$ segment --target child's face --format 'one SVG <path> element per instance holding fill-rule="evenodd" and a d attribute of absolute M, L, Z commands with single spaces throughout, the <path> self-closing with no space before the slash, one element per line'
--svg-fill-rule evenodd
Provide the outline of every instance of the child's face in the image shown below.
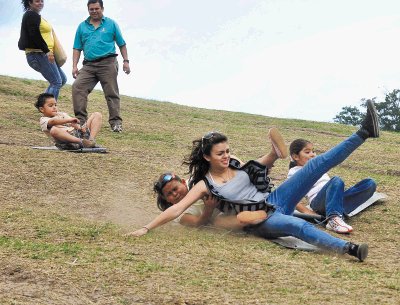
<path fill-rule="evenodd" d="M 315 157 L 316 155 L 313 149 L 313 145 L 312 143 L 308 143 L 299 153 L 300 154 L 293 154 L 292 157 L 296 162 L 298 166 L 304 166 L 307 162 L 310 159 Z"/>
<path fill-rule="evenodd" d="M 55 99 L 53 98 L 47 98 L 43 106 L 44 107 L 39 107 L 39 111 L 45 116 L 48 117 L 53 117 L 57 114 L 58 110 L 57 107 L 57 103 Z"/>
<path fill-rule="evenodd" d="M 164 186 L 162 190 L 163 197 L 164 197 L 166 201 L 174 205 L 184 198 L 187 195 L 188 191 L 185 181 L 180 182 L 177 180 L 173 179 Z"/>

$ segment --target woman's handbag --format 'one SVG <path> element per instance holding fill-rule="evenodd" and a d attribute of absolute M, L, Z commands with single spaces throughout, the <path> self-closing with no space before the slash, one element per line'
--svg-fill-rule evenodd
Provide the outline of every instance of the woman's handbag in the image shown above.
<path fill-rule="evenodd" d="M 61 44 L 56 35 L 54 29 L 52 32 L 53 36 L 54 44 L 53 52 L 55 57 L 55 60 L 58 66 L 60 67 L 66 62 L 67 58 L 67 56 Z"/>

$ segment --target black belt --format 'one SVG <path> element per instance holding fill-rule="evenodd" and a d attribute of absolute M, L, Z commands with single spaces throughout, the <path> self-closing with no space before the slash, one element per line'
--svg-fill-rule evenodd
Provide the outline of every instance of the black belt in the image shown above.
<path fill-rule="evenodd" d="M 94 60 L 88 60 L 84 59 L 83 61 L 83 65 L 87 64 L 88 63 L 94 63 L 99 62 L 107 58 L 114 57 L 118 56 L 118 54 L 110 54 L 112 55 L 108 55 L 104 57 L 98 58 Z"/>

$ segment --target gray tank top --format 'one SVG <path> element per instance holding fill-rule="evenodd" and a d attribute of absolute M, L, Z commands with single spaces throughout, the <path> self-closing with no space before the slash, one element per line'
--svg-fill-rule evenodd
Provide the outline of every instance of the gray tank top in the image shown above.
<path fill-rule="evenodd" d="M 258 190 L 250 180 L 248 174 L 244 171 L 237 169 L 235 177 L 230 180 L 226 183 L 222 184 L 217 184 L 211 179 L 209 175 L 206 175 L 206 179 L 208 180 L 209 184 L 213 186 L 218 192 L 221 195 L 229 201 L 235 202 L 237 200 L 247 200 L 255 202 L 259 202 L 264 200 L 268 195 L 270 193 L 263 193 Z"/>

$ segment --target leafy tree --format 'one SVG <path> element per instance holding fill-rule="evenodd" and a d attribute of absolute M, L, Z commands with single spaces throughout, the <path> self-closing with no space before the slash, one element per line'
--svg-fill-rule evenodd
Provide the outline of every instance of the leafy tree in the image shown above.
<path fill-rule="evenodd" d="M 374 101 L 379 117 L 380 121 L 380 126 L 382 130 L 395 131 L 400 132 L 400 89 L 394 89 L 393 91 L 386 94 L 384 102 L 377 102 L 375 98 L 371 99 Z M 343 124 L 356 126 L 360 124 L 364 116 L 360 110 L 356 107 L 350 106 L 346 106 L 333 118 L 334 122 Z M 361 99 L 361 107 L 365 108 L 367 99 Z"/>
<path fill-rule="evenodd" d="M 357 126 L 361 123 L 363 116 L 361 112 L 357 107 L 350 106 L 347 106 L 343 107 L 341 112 L 335 116 L 334 121 L 341 124 Z"/>
<path fill-rule="evenodd" d="M 384 130 L 390 130 L 400 132 L 400 90 L 396 89 L 391 92 L 386 94 L 385 101 L 377 104 L 376 105 L 377 110 L 379 114 L 381 128 Z"/>

